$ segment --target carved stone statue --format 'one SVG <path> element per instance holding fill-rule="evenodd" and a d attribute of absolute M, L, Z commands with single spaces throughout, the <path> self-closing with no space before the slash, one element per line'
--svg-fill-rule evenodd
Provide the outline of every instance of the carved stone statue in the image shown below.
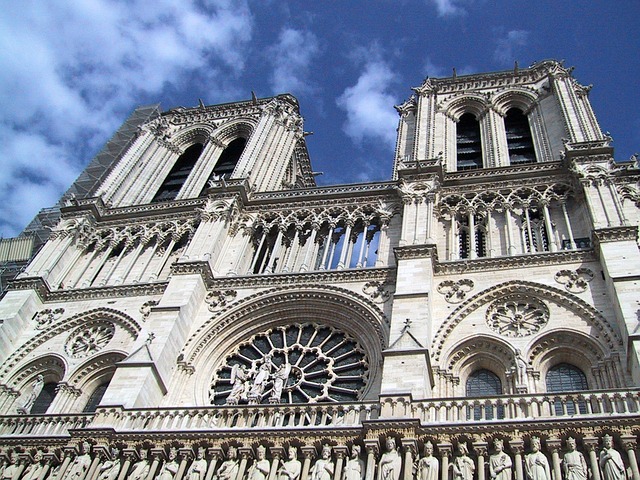
<path fill-rule="evenodd" d="M 40 449 L 35 453 L 33 462 L 26 468 L 22 476 L 22 480 L 37 480 L 44 467 L 42 462 L 43 458 L 43 453 Z"/>
<path fill-rule="evenodd" d="M 267 480 L 270 470 L 270 461 L 266 459 L 266 448 L 260 444 L 257 448 L 257 457 L 254 462 L 249 469 L 247 475 L 247 480 Z"/>
<path fill-rule="evenodd" d="M 246 399 L 248 386 L 247 381 L 249 376 L 244 365 L 234 365 L 232 368 L 230 382 L 231 380 L 232 388 L 226 400 L 226 404 L 231 405 L 237 405 L 241 400 Z"/>
<path fill-rule="evenodd" d="M 460 442 L 458 445 L 458 449 L 459 455 L 454 460 L 452 464 L 453 476 L 454 480 L 473 480 L 473 476 L 475 471 L 475 462 L 468 455 L 468 448 L 466 443 Z"/>
<path fill-rule="evenodd" d="M 437 458 L 433 456 L 434 449 L 433 445 L 430 441 L 426 441 L 424 448 L 424 456 L 420 458 L 417 464 L 416 480 L 438 480 L 439 462 Z"/>
<path fill-rule="evenodd" d="M 342 480 L 363 480 L 366 472 L 364 461 L 360 457 L 361 449 L 359 445 L 353 445 L 351 451 L 351 457 L 345 462 L 343 473 Z"/>
<path fill-rule="evenodd" d="M 201 447 L 198 450 L 196 459 L 192 463 L 190 466 L 186 476 L 187 480 L 204 480 L 206 473 L 208 464 L 205 455 L 205 448 Z"/>
<path fill-rule="evenodd" d="M 599 456 L 599 463 L 603 476 L 604 480 L 625 480 L 625 467 L 620 453 L 613 448 L 613 438 L 609 435 L 605 435 L 603 438 L 603 448 Z"/>
<path fill-rule="evenodd" d="M 504 451 L 504 444 L 502 439 L 495 439 L 494 442 L 495 453 L 490 456 L 489 463 L 490 475 L 492 479 L 501 480 L 511 480 L 512 476 L 512 468 L 513 464 L 511 458 Z"/>
<path fill-rule="evenodd" d="M 273 375 L 273 385 L 271 394 L 269 399 L 271 403 L 279 403 L 284 387 L 285 386 L 291 371 L 291 365 L 287 363 L 282 363 L 277 369 Z"/>
<path fill-rule="evenodd" d="M 156 477 L 156 480 L 172 480 L 178 471 L 179 467 L 177 460 L 177 451 L 175 448 L 171 448 L 169 452 L 169 457 L 164 463 L 160 471 Z"/>
<path fill-rule="evenodd" d="M 139 451 L 140 460 L 135 463 L 130 474 L 129 475 L 128 480 L 143 480 L 147 477 L 149 472 L 150 466 L 148 459 L 148 454 L 147 450 L 143 449 Z"/>
<path fill-rule="evenodd" d="M 19 472 L 18 456 L 16 452 L 12 452 L 9 458 L 9 464 L 5 466 L 2 472 L 2 480 L 18 480 L 17 478 L 18 470 Z"/>
<path fill-rule="evenodd" d="M 33 406 L 36 400 L 40 394 L 43 388 L 44 384 L 44 380 L 42 375 L 38 375 L 27 391 L 20 400 L 20 404 L 17 408 L 17 413 L 20 414 L 27 415 L 30 413 Z"/>
<path fill-rule="evenodd" d="M 532 452 L 526 455 L 524 463 L 525 465 L 525 473 L 528 480 L 551 480 L 550 467 L 547 458 L 540 450 L 541 446 L 540 439 L 537 437 L 533 437 L 531 441 L 531 446 Z"/>
<path fill-rule="evenodd" d="M 576 442 L 574 438 L 569 437 L 566 442 L 568 448 L 564 455 L 562 463 L 562 467 L 564 474 L 566 480 L 586 480 L 588 475 L 587 464 L 584 457 L 580 452 L 576 450 Z"/>
<path fill-rule="evenodd" d="M 322 451 L 321 458 L 318 459 L 310 470 L 310 480 L 330 480 L 333 478 L 334 468 L 334 464 L 331 459 L 331 447 L 327 445 L 323 445 Z"/>
<path fill-rule="evenodd" d="M 520 350 L 516 349 L 514 359 L 514 364 L 516 375 L 517 386 L 522 387 L 528 387 L 528 381 L 527 364 L 526 360 L 522 354 Z"/>
<path fill-rule="evenodd" d="M 402 463 L 401 457 L 396 447 L 395 438 L 388 438 L 386 442 L 386 452 L 381 457 L 379 462 L 378 479 L 376 480 L 397 480 L 399 479 Z"/>
<path fill-rule="evenodd" d="M 249 404 L 259 404 L 267 382 L 269 381 L 273 364 L 271 355 L 268 354 L 263 357 L 263 362 L 260 366 L 248 394 Z"/>
<path fill-rule="evenodd" d="M 84 478 L 85 475 L 91 463 L 90 450 L 90 444 L 87 442 L 82 442 L 80 449 L 80 454 L 76 456 L 76 457 L 69 467 L 68 472 L 65 476 L 65 479 L 70 480 L 76 480 Z"/>
<path fill-rule="evenodd" d="M 239 466 L 237 458 L 237 450 L 234 446 L 230 446 L 227 453 L 227 458 L 218 469 L 214 478 L 217 480 L 235 480 L 238 472 Z"/>
<path fill-rule="evenodd" d="M 278 476 L 278 480 L 296 480 L 299 478 L 301 471 L 301 462 L 297 458 L 297 448 L 290 446 L 288 449 L 288 460 L 281 465 L 277 472 Z"/>
<path fill-rule="evenodd" d="M 100 467 L 98 475 L 98 480 L 116 480 L 120 471 L 121 465 L 120 457 L 119 456 L 120 452 L 118 448 L 112 446 L 111 451 L 111 459 L 104 462 Z"/>

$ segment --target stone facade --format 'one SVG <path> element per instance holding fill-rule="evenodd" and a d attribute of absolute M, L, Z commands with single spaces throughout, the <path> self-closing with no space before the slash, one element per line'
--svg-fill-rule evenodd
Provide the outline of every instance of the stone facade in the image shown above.
<path fill-rule="evenodd" d="M 0 301 L 0 439 L 3 479 L 112 480 L 298 480 L 483 480 L 640 479 L 635 453 L 640 427 L 638 307 L 640 172 L 637 164 L 614 162 L 611 139 L 601 132 L 584 88 L 559 62 L 545 61 L 522 70 L 426 80 L 398 110 L 400 121 L 391 181 L 318 187 L 313 179 L 298 102 L 290 95 L 226 104 L 168 111 L 143 123 L 127 149 L 88 196 L 69 198 L 50 237 Z"/>

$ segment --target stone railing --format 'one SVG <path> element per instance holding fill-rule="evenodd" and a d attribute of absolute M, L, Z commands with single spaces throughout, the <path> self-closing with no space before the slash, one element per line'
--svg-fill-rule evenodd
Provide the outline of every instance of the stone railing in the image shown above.
<path fill-rule="evenodd" d="M 349 404 L 324 404 L 215 406 L 198 408 L 165 408 L 143 409 L 125 409 L 121 407 L 109 407 L 99 408 L 90 427 L 95 428 L 114 428 L 117 432 L 142 430 L 149 431 L 185 430 L 251 429 L 280 428 L 284 429 L 334 427 L 354 427 L 361 426 L 363 421 L 379 418 L 379 403 L 351 403 Z"/>
<path fill-rule="evenodd" d="M 516 396 L 506 396 L 479 398 L 461 398 L 413 400 L 408 396 L 381 396 L 381 418 L 417 418 L 422 423 L 454 423 L 488 421 L 515 421 L 531 419 L 568 419 L 586 417 L 597 417 L 615 415 L 640 415 L 640 390 L 613 390 L 609 391 L 577 392 L 568 393 L 528 394 Z"/>
<path fill-rule="evenodd" d="M 69 436 L 69 429 L 79 429 L 88 426 L 93 418 L 92 414 L 70 414 L 62 415 L 50 414 L 48 415 L 38 415 L 28 416 L 22 415 L 0 416 L 0 437 L 11 436 L 17 436 L 62 437 Z"/>
<path fill-rule="evenodd" d="M 100 407 L 94 415 L 85 414 L 18 416 L 0 416 L 0 437 L 25 436 L 57 437 L 68 436 L 69 429 L 96 428 L 109 428 L 119 432 L 205 431 L 218 430 L 339 428 L 360 427 L 365 421 L 392 419 L 417 419 L 422 424 L 504 423 L 546 419 L 567 420 L 608 417 L 640 416 L 640 390 L 613 390 L 577 393 L 551 394 L 534 394 L 480 398 L 458 398 L 414 400 L 408 395 L 382 395 L 379 402 L 367 402 L 336 404 L 251 405 L 167 408 L 147 408 L 127 409 L 120 406 Z"/>

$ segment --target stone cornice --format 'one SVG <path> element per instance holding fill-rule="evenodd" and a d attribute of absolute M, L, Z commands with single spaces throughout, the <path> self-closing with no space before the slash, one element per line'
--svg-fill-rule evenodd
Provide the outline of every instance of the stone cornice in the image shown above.
<path fill-rule="evenodd" d="M 602 228 L 594 230 L 594 238 L 597 244 L 604 243 L 622 241 L 637 241 L 638 237 L 638 226 L 632 225 L 634 226 L 623 226 Z"/>
<path fill-rule="evenodd" d="M 526 267 L 569 264 L 591 262 L 597 260 L 593 249 L 574 251 L 562 251 L 489 258 L 485 257 L 476 259 L 467 259 L 439 262 L 436 245 L 418 245 L 395 247 L 394 252 L 397 260 L 424 258 L 433 258 L 435 275 L 448 275 L 482 271 L 516 269 Z"/>
<path fill-rule="evenodd" d="M 230 277 L 214 277 L 208 262 L 185 262 L 173 264 L 172 269 L 172 275 L 200 274 L 208 288 L 213 290 L 224 289 L 234 289 L 278 286 L 298 285 L 348 283 L 379 281 L 395 281 L 395 268 L 368 268 L 362 269 L 285 273 L 266 275 L 254 275 Z"/>
<path fill-rule="evenodd" d="M 543 162 L 504 167 L 483 168 L 445 173 L 444 178 L 444 187 L 463 183 L 468 186 L 469 182 L 475 183 L 490 182 L 493 186 L 496 182 L 505 181 L 521 181 L 527 178 L 535 178 L 535 181 L 547 181 L 552 177 L 556 182 L 559 175 L 568 173 L 562 161 L 555 161 L 553 162 Z M 541 175 L 545 175 L 545 178 L 537 178 Z"/>
<path fill-rule="evenodd" d="M 133 297 L 156 295 L 162 295 L 169 282 L 165 281 L 151 283 L 98 287 L 80 289 L 60 290 L 51 290 L 44 280 L 40 277 L 29 277 L 14 280 L 9 283 L 9 289 L 14 290 L 34 290 L 43 302 L 58 302 L 112 298 Z"/>
<path fill-rule="evenodd" d="M 329 197 L 339 197 L 343 201 L 354 201 L 353 196 L 347 199 L 342 197 L 345 195 L 362 195 L 383 194 L 395 191 L 395 182 L 390 181 L 388 182 L 382 182 L 362 184 L 356 184 L 338 185 L 305 189 L 296 189 L 280 191 L 255 193 L 250 197 L 250 203 L 259 202 L 262 204 L 266 203 L 275 202 L 289 201 L 303 197 L 309 197 L 314 199 L 323 200 Z"/>

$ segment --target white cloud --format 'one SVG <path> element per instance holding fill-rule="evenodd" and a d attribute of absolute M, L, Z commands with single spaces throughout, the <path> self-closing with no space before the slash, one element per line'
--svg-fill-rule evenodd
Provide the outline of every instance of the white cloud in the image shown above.
<path fill-rule="evenodd" d="M 393 96 L 388 91 L 391 85 L 398 79 L 387 63 L 381 60 L 373 60 L 365 64 L 364 69 L 355 85 L 347 88 L 337 100 L 338 106 L 346 111 L 347 119 L 343 127 L 346 134 L 357 143 L 361 144 L 365 138 L 377 140 L 387 147 L 393 150 L 395 143 L 398 118 L 393 106 L 396 102 Z"/>
<path fill-rule="evenodd" d="M 463 15 L 467 13 L 459 4 L 459 0 L 428 0 L 435 5 L 438 12 L 438 15 L 442 17 L 446 16 Z"/>
<path fill-rule="evenodd" d="M 516 60 L 515 55 L 519 47 L 522 47 L 527 45 L 530 32 L 525 30 L 510 30 L 504 37 L 497 39 L 497 46 L 494 52 L 494 59 L 503 64 L 511 64 Z"/>
<path fill-rule="evenodd" d="M 309 78 L 311 62 L 319 52 L 319 43 L 317 38 L 312 32 L 288 28 L 284 28 L 280 33 L 277 44 L 268 50 L 270 63 L 273 69 L 270 80 L 271 88 L 275 94 L 289 92 L 298 95 L 315 89 Z"/>
<path fill-rule="evenodd" d="M 214 86 L 211 96 L 220 94 L 226 84 L 243 70 L 253 22 L 246 0 L 220 0 L 205 2 L 178 0 L 136 0 L 127 2 L 114 0 L 85 0 L 81 2 L 40 2 L 33 0 L 17 0 L 4 3 L 0 27 L 0 144 L 0 235 L 9 236 L 17 234 L 42 206 L 51 206 L 81 171 L 90 154 L 100 147 L 136 105 L 159 97 L 163 90 L 176 86 L 195 76 Z"/>

